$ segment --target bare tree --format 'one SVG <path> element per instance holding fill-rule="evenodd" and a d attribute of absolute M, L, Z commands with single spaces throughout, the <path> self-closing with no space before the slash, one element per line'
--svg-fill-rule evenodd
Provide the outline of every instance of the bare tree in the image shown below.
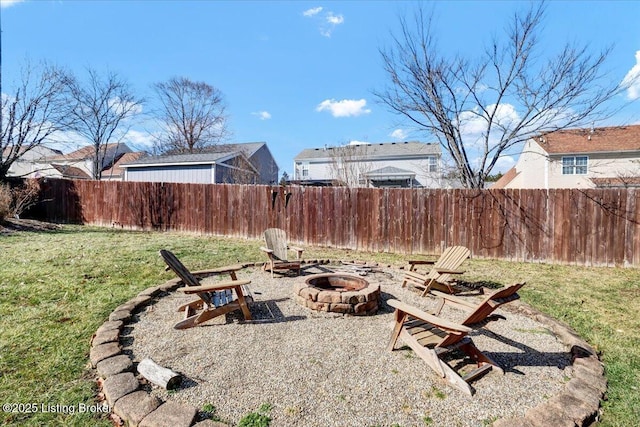
<path fill-rule="evenodd" d="M 610 116 L 612 112 L 604 104 L 626 89 L 617 83 L 602 70 L 611 49 L 593 54 L 586 48 L 567 44 L 554 55 L 550 53 L 546 60 L 539 53 L 540 49 L 550 50 L 548 45 L 542 45 L 539 37 L 544 19 L 545 3 L 533 3 L 528 11 L 515 14 L 503 40 L 494 39 L 476 62 L 455 56 L 447 57 L 446 51 L 437 47 L 434 34 L 432 16 L 419 9 L 411 22 L 401 17 L 399 34 L 393 36 L 390 46 L 380 50 L 385 69 L 390 79 L 390 85 L 373 95 L 391 110 L 412 122 L 418 129 L 436 137 L 458 170 L 463 186 L 470 188 L 482 188 L 487 177 L 501 157 L 516 149 L 518 144 L 542 133 L 569 127 L 587 125 Z M 625 80 L 624 85 L 631 85 L 632 81 Z"/>
<path fill-rule="evenodd" d="M 347 145 L 327 148 L 328 155 L 331 160 L 330 167 L 330 173 L 335 185 L 351 187 L 361 187 L 366 186 L 365 174 L 371 170 L 371 162 L 367 160 L 369 144 L 349 144 Z"/>
<path fill-rule="evenodd" d="M 88 78 L 85 84 L 73 76 L 67 83 L 67 93 L 68 101 L 72 108 L 71 113 L 74 119 L 74 125 L 71 129 L 87 139 L 93 147 L 93 179 L 100 179 L 107 155 L 113 152 L 113 144 L 119 144 L 122 138 L 130 128 L 132 120 L 141 110 L 143 99 L 136 96 L 127 81 L 116 73 L 108 72 L 103 76 L 93 69 L 87 69 Z"/>
<path fill-rule="evenodd" d="M 157 114 L 162 127 L 162 131 L 158 144 L 162 152 L 189 153 L 196 152 L 207 146 L 214 145 L 228 137 L 226 110 L 222 92 L 213 86 L 203 82 L 196 82 L 184 77 L 174 77 L 165 82 L 157 83 L 153 87 L 161 103 L 161 107 Z"/>
<path fill-rule="evenodd" d="M 226 162 L 228 165 L 224 182 L 234 184 L 255 184 L 258 178 L 258 174 L 255 169 L 255 168 L 247 158 L 243 155 L 239 155 Z"/>
<path fill-rule="evenodd" d="M 51 141 L 51 137 L 70 123 L 67 105 L 62 98 L 63 89 L 66 76 L 64 72 L 53 66 L 44 64 L 41 71 L 28 64 L 23 69 L 20 82 L 14 94 L 10 95 L 2 94 L 0 117 L 0 181 L 5 179 L 12 164 L 25 154 L 39 146 L 44 146 Z"/>

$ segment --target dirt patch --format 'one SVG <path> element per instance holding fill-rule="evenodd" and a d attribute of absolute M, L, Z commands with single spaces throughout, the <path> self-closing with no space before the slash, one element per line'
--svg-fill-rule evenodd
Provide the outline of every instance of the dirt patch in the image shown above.
<path fill-rule="evenodd" d="M 26 219 L 9 218 L 0 224 L 0 234 L 9 234 L 22 231 L 49 231 L 61 229 L 61 225 L 36 220 Z"/>

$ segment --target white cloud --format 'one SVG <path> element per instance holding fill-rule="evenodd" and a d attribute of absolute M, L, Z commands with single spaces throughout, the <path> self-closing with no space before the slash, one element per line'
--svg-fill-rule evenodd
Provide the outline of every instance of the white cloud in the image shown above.
<path fill-rule="evenodd" d="M 354 100 L 345 99 L 343 100 L 337 101 L 333 99 L 328 99 L 323 101 L 316 107 L 316 111 L 320 112 L 323 111 L 330 111 L 334 117 L 345 117 L 358 116 L 364 114 L 368 114 L 372 111 L 366 108 L 366 99 Z"/>
<path fill-rule="evenodd" d="M 345 21 L 343 15 L 335 15 L 331 12 L 328 12 L 326 17 L 326 21 L 330 24 L 337 25 L 341 24 Z"/>
<path fill-rule="evenodd" d="M 331 11 L 322 12 L 325 10 L 321 7 L 316 7 L 305 10 L 302 14 L 304 17 L 311 18 L 319 22 L 319 30 L 321 35 L 330 38 L 336 26 L 343 24 L 345 20 L 343 14 L 336 14 Z"/>
<path fill-rule="evenodd" d="M 133 149 L 142 149 L 149 148 L 153 146 L 156 137 L 148 132 L 144 132 L 132 129 L 130 129 L 124 136 L 121 141 L 128 145 Z"/>
<path fill-rule="evenodd" d="M 480 136 L 486 132 L 488 119 L 485 113 L 480 111 L 477 107 L 474 110 L 461 113 L 460 118 L 460 130 L 462 134 Z M 506 128 L 512 127 L 520 118 L 514 106 L 510 104 L 492 104 L 485 108 L 489 114 L 494 113 L 493 124 Z"/>
<path fill-rule="evenodd" d="M 272 117 L 270 113 L 266 111 L 261 111 L 257 112 L 254 112 L 250 114 L 257 116 L 258 116 L 260 120 L 267 120 L 272 118 L 270 117 Z"/>
<path fill-rule="evenodd" d="M 388 135 L 391 137 L 398 140 L 406 140 L 408 136 L 408 135 L 406 131 L 402 129 L 397 129 L 392 132 Z"/>
<path fill-rule="evenodd" d="M 25 0 L 0 0 L 0 7 L 2 8 L 6 8 L 22 2 Z"/>
<path fill-rule="evenodd" d="M 316 15 L 322 11 L 323 9 L 323 7 L 316 7 L 307 10 L 303 12 L 303 16 L 307 17 L 311 17 Z"/>
<path fill-rule="evenodd" d="M 636 64 L 631 68 L 622 81 L 622 86 L 627 87 L 627 98 L 631 100 L 635 100 L 640 98 L 640 51 L 636 51 L 635 57 L 636 59 Z"/>

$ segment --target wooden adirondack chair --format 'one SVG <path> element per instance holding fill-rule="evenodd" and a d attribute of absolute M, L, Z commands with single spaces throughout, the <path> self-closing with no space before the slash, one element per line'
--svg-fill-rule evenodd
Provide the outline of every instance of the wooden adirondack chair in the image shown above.
<path fill-rule="evenodd" d="M 453 275 L 465 273 L 464 271 L 456 269 L 470 256 L 470 250 L 462 246 L 454 246 L 446 249 L 437 261 L 409 260 L 410 269 L 405 272 L 402 287 L 405 287 L 409 283 L 415 287 L 422 290 L 422 296 L 424 296 L 433 289 L 453 294 L 459 291 L 455 286 L 453 282 Z M 419 273 L 415 271 L 417 265 L 432 265 L 429 272 L 425 275 Z"/>
<path fill-rule="evenodd" d="M 235 273 L 242 266 L 231 266 L 195 272 L 191 273 L 178 259 L 172 252 L 165 250 L 160 250 L 160 254 L 167 265 L 182 281 L 185 287 L 178 289 L 187 294 L 196 294 L 200 299 L 181 305 L 177 310 L 186 312 L 183 320 L 174 325 L 174 329 L 184 329 L 196 326 L 206 321 L 238 309 L 242 311 L 245 320 L 253 319 L 247 305 L 253 299 L 248 289 L 249 280 L 238 280 Z M 222 281 L 210 284 L 202 284 L 201 280 L 207 277 L 222 274 L 229 274 L 232 280 L 228 281 Z"/>
<path fill-rule="evenodd" d="M 276 228 L 271 228 L 264 231 L 264 236 L 266 247 L 259 248 L 268 255 L 269 260 L 268 264 L 264 264 L 263 270 L 270 270 L 273 278 L 275 270 L 294 270 L 299 276 L 301 267 L 301 263 L 300 259 L 303 251 L 301 248 L 289 246 L 287 242 L 286 231 Z M 288 250 L 296 251 L 296 260 L 288 260 Z"/>
<path fill-rule="evenodd" d="M 439 302 L 437 307 L 433 314 L 439 316 L 444 306 L 447 305 L 458 308 L 469 314 L 461 322 L 462 325 L 477 328 L 485 325 L 490 321 L 502 316 L 492 314 L 496 309 L 502 305 L 520 298 L 517 291 L 524 286 L 526 282 L 516 283 L 498 290 L 488 296 L 477 305 L 472 302 L 465 299 L 444 293 L 434 291 L 433 294 L 438 298 Z"/>
<path fill-rule="evenodd" d="M 387 303 L 395 308 L 395 324 L 387 350 L 393 351 L 399 338 L 433 369 L 440 377 L 445 379 L 452 385 L 471 397 L 474 391 L 468 383 L 493 369 L 501 374 L 505 374 L 498 364 L 482 353 L 473 343 L 467 334 L 472 331 L 470 327 L 458 324 L 427 313 L 414 307 L 391 298 Z M 462 376 L 441 358 L 453 350 L 460 350 L 474 361 L 477 367 Z"/>

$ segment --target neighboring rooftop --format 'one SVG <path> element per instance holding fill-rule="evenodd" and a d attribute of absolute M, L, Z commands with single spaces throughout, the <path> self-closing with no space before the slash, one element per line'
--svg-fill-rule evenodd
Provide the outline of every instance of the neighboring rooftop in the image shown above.
<path fill-rule="evenodd" d="M 122 164 L 122 166 L 137 166 L 159 164 L 167 165 L 172 164 L 210 164 L 226 160 L 242 153 L 245 154 L 241 151 L 230 151 L 226 152 L 199 153 L 187 154 L 183 154 L 165 155 L 144 157 L 134 161 Z"/>
<path fill-rule="evenodd" d="M 505 188 L 505 186 L 511 182 L 520 173 L 516 171 L 515 165 L 502 175 L 490 188 L 493 189 L 500 189 Z"/>
<path fill-rule="evenodd" d="M 368 158 L 394 156 L 404 156 L 408 157 L 429 155 L 442 153 L 438 143 L 424 143 L 416 141 L 409 142 L 373 143 L 359 144 L 353 144 L 345 146 L 336 147 L 314 148 L 303 149 L 293 160 L 312 159 L 318 159 L 329 158 L 336 155 L 343 155 L 342 153 L 349 153 L 345 155 L 364 156 Z"/>
<path fill-rule="evenodd" d="M 124 164 L 132 163 L 148 155 L 144 152 L 134 152 L 132 153 L 126 153 L 121 156 L 113 165 L 113 166 L 102 171 L 102 177 L 109 177 L 114 176 L 118 177 L 122 176 L 124 169 L 122 166 Z"/>
<path fill-rule="evenodd" d="M 587 153 L 600 152 L 640 151 L 640 125 L 630 125 L 628 126 L 607 127 L 587 129 L 574 129 L 562 130 L 545 134 L 540 137 L 536 137 L 535 140 L 544 150 L 551 154 Z"/>
<path fill-rule="evenodd" d="M 48 159 L 52 161 L 73 160 L 80 160 L 92 158 L 95 152 L 95 148 L 94 145 L 88 145 L 79 149 L 67 154 L 62 154 L 59 156 L 50 158 Z M 126 152 L 131 150 L 123 143 L 109 143 L 101 149 L 107 152 L 113 150 L 120 150 Z"/>
<path fill-rule="evenodd" d="M 59 172 L 60 172 L 63 178 L 72 179 L 90 179 L 93 178 L 86 173 L 86 172 L 79 168 L 73 166 L 65 165 L 52 164 L 51 166 Z"/>

